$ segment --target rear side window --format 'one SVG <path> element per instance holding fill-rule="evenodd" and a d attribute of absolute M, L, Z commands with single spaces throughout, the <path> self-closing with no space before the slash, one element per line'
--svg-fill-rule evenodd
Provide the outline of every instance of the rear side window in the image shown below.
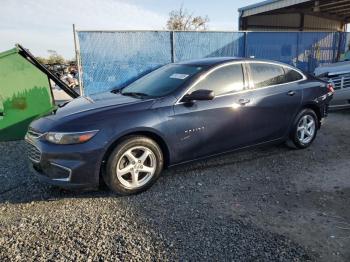
<path fill-rule="evenodd" d="M 298 72 L 292 69 L 288 68 L 284 68 L 285 72 L 285 76 L 286 82 L 292 82 L 297 81 L 303 79 L 303 76 Z"/>
<path fill-rule="evenodd" d="M 230 65 L 222 67 L 216 70 L 211 73 L 190 90 L 191 94 L 194 91 L 202 89 L 213 90 L 216 96 L 234 92 L 240 91 L 244 89 L 244 82 L 242 66 L 241 64 L 233 64 L 235 65 Z"/>
<path fill-rule="evenodd" d="M 276 65 L 260 63 L 251 63 L 250 66 L 250 70 L 252 79 L 254 84 L 254 88 L 259 88 L 268 86 L 281 84 L 286 83 L 285 79 L 285 75 L 283 67 Z"/>

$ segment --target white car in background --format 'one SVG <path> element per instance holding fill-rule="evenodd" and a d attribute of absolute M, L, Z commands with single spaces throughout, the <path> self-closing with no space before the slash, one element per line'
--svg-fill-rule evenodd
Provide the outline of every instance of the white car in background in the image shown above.
<path fill-rule="evenodd" d="M 331 103 L 331 108 L 344 108 L 350 107 L 350 61 L 342 61 L 344 62 L 339 62 L 328 65 L 321 66 L 315 69 L 314 74 L 315 76 L 328 81 L 334 85 L 335 92 L 334 97 Z"/>

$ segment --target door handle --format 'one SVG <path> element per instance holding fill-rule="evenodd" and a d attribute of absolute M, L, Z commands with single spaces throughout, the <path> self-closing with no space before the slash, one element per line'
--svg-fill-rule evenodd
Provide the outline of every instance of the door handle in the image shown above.
<path fill-rule="evenodd" d="M 239 99 L 238 103 L 239 101 L 239 104 L 244 105 L 248 104 L 249 102 L 250 104 L 250 99 Z"/>
<path fill-rule="evenodd" d="M 297 93 L 294 91 L 289 91 L 287 94 L 287 95 L 292 96 L 293 96 Z"/>

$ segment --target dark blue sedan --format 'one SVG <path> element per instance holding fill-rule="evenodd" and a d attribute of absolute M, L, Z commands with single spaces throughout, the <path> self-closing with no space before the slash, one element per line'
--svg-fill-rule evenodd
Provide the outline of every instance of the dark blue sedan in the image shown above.
<path fill-rule="evenodd" d="M 147 189 L 158 179 L 163 168 L 236 150 L 259 145 L 285 142 L 294 148 L 302 149 L 312 145 L 323 118 L 327 115 L 328 105 L 333 95 L 333 85 L 308 75 L 293 67 L 277 62 L 235 58 L 212 58 L 166 65 L 144 76 L 122 89 L 90 96 L 77 98 L 56 110 L 52 114 L 37 120 L 32 123 L 26 136 L 29 156 L 37 175 L 48 182 L 65 187 L 96 188 L 102 182 L 106 183 L 111 190 L 123 195 L 138 193 Z"/>

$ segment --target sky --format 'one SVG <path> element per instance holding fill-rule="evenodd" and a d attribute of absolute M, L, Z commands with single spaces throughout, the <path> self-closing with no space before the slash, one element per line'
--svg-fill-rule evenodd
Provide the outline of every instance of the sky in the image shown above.
<path fill-rule="evenodd" d="M 0 0 L 1 13 L 0 20 L 0 52 L 13 48 L 16 43 L 20 43 L 31 51 L 35 56 L 48 56 L 47 50 L 54 50 L 68 59 L 74 58 L 74 45 L 72 24 L 75 24 L 78 30 L 134 30 L 138 29 L 147 30 L 165 29 L 166 22 L 170 12 L 183 6 L 195 15 L 209 16 L 209 30 L 238 30 L 238 8 L 262 1 L 256 0 L 144 0 L 62 0 L 57 1 L 47 0 Z"/>

